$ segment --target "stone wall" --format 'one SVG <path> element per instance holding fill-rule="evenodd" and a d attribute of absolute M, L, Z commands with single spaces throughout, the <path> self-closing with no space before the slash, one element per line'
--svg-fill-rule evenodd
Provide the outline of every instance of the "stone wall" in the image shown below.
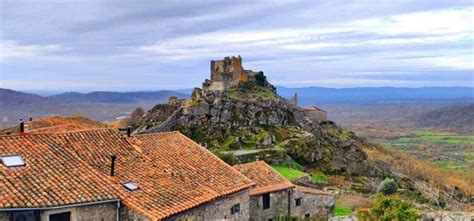
<path fill-rule="evenodd" d="M 87 221 L 91 220 L 106 221 L 114 221 L 116 220 L 117 204 L 116 202 L 113 203 L 101 204 L 89 206 L 85 206 L 77 207 L 76 210 L 77 217 L 77 221 Z"/>
<path fill-rule="evenodd" d="M 122 206 L 120 210 L 120 220 L 123 221 L 150 221 L 150 219 L 146 218 L 145 217 L 141 215 L 136 213 L 127 207 L 126 207 L 122 205 Z"/>
<path fill-rule="evenodd" d="M 71 221 L 88 221 L 92 220 L 105 221 L 116 221 L 116 209 L 117 203 L 104 203 L 106 204 L 101 204 L 86 206 L 75 207 L 60 209 L 48 210 L 44 210 L 39 212 L 39 216 L 41 221 L 49 221 L 49 216 L 55 214 L 67 212 L 71 212 Z M 0 221 L 10 221 L 10 212 L 0 212 Z"/>
<path fill-rule="evenodd" d="M 10 214 L 7 212 L 0 212 L 0 221 L 10 221 Z"/>
<path fill-rule="evenodd" d="M 305 216 L 323 218 L 329 218 L 332 214 L 332 208 L 335 202 L 335 196 L 331 195 L 320 194 L 320 195 L 309 193 L 300 192 L 296 190 L 292 194 L 291 206 L 291 210 L 292 216 L 298 216 L 304 218 Z M 301 206 L 296 206 L 296 199 L 301 199 Z"/>
<path fill-rule="evenodd" d="M 249 205 L 250 201 L 249 194 L 249 190 L 245 190 L 213 201 L 197 207 L 185 212 L 176 215 L 168 218 L 165 220 L 174 221 L 195 221 L 218 220 L 227 220 L 232 221 L 249 220 Z M 240 211 L 235 213 L 236 214 L 231 214 L 232 205 L 240 204 Z"/>
<path fill-rule="evenodd" d="M 326 121 L 327 119 L 327 113 L 323 111 L 317 110 L 304 110 L 304 116 L 309 118 L 310 120 L 315 121 Z"/>
<path fill-rule="evenodd" d="M 273 219 L 279 216 L 284 215 L 288 215 L 288 194 L 287 190 L 282 191 L 270 193 L 270 208 L 263 210 L 263 199 L 262 195 L 254 196 L 250 197 L 250 220 L 255 221 L 259 221 L 261 220 L 266 221 L 270 219 Z"/>
<path fill-rule="evenodd" d="M 248 80 L 248 76 L 247 72 L 243 69 L 242 64 L 242 60 L 240 56 L 236 57 L 226 57 L 222 60 L 211 61 L 211 76 L 210 81 L 203 84 L 204 89 L 212 90 L 216 90 L 220 91 L 225 90 L 233 86 L 239 85 L 239 83 L 244 82 Z"/>

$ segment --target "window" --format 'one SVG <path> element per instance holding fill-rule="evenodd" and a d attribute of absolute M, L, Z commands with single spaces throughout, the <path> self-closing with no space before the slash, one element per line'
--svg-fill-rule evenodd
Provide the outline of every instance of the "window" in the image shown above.
<path fill-rule="evenodd" d="M 310 213 L 306 213 L 308 214 L 305 214 L 305 218 L 309 218 L 310 217 Z"/>
<path fill-rule="evenodd" d="M 16 221 L 20 220 L 25 221 L 40 221 L 39 212 L 35 211 L 18 211 L 16 212 L 12 212 L 11 215 L 11 219 L 8 220 Z"/>
<path fill-rule="evenodd" d="M 139 189 L 138 185 L 132 182 L 127 182 L 123 184 L 123 185 L 126 189 L 130 191 L 134 191 Z"/>
<path fill-rule="evenodd" d="M 299 198 L 295 199 L 296 206 L 300 206 L 302 201 L 302 198 Z"/>
<path fill-rule="evenodd" d="M 240 204 L 236 204 L 232 206 L 231 209 L 231 213 L 232 215 L 236 213 L 240 212 Z"/>
<path fill-rule="evenodd" d="M 5 156 L 1 157 L 1 160 L 4 165 L 8 167 L 15 167 L 24 166 L 25 164 L 25 163 L 21 156 L 17 155 L 13 155 L 9 156 Z"/>
<path fill-rule="evenodd" d="M 263 195 L 262 196 L 263 204 L 263 208 L 264 210 L 270 208 L 270 193 L 268 193 Z"/>
<path fill-rule="evenodd" d="M 70 221 L 71 219 L 71 212 L 65 212 L 63 213 L 53 214 L 49 216 L 49 220 L 52 221 Z"/>

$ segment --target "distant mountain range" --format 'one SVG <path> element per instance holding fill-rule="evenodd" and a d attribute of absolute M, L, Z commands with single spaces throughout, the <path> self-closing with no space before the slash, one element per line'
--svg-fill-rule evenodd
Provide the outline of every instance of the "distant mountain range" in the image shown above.
<path fill-rule="evenodd" d="M 50 96 L 43 97 L 38 95 L 0 88 L 0 126 L 6 126 L 16 124 L 20 118 L 25 119 L 31 117 L 35 118 L 47 116 L 62 115 L 70 115 L 74 113 L 82 113 L 92 119 L 99 120 L 112 120 L 117 117 L 127 115 L 137 107 L 150 108 L 157 103 L 166 102 L 169 96 L 176 96 L 182 98 L 187 97 L 187 95 L 173 91 L 130 92 L 93 92 L 84 94 L 82 93 L 71 92 Z"/>
<path fill-rule="evenodd" d="M 48 97 L 58 101 L 67 102 L 77 102 L 100 103 L 136 103 L 145 102 L 156 101 L 157 103 L 165 101 L 171 96 L 175 96 L 181 98 L 187 97 L 187 95 L 179 92 L 167 90 L 159 90 L 161 91 L 139 92 L 103 92 L 105 91 L 87 93 L 69 92 Z"/>
<path fill-rule="evenodd" d="M 68 115 L 75 112 L 81 112 L 96 120 L 110 120 L 120 116 L 126 115 L 139 105 L 146 109 L 153 107 L 157 103 L 165 103 L 169 96 L 176 96 L 180 98 L 188 98 L 192 89 L 167 90 L 134 92 L 96 92 L 86 93 L 70 92 L 49 96 L 43 96 L 0 88 L 0 126 L 15 124 L 19 118 L 38 117 L 54 115 Z M 392 88 L 388 87 L 376 88 L 344 88 L 340 89 L 316 87 L 296 88 L 277 87 L 278 95 L 288 98 L 297 93 L 300 107 L 312 104 L 318 105 L 335 104 L 371 104 L 394 103 L 439 102 L 474 102 L 474 88 L 462 87 L 438 87 L 416 88 Z"/>
<path fill-rule="evenodd" d="M 335 104 L 339 103 L 352 104 L 364 104 L 414 102 L 441 102 L 450 101 L 459 102 L 474 101 L 474 88 L 470 87 L 435 87 L 411 88 L 378 87 L 378 88 L 371 87 L 359 88 L 343 88 L 339 89 L 331 88 L 314 87 L 296 88 L 277 87 L 277 91 L 279 95 L 288 98 L 292 96 L 296 93 L 298 94 L 299 104 L 303 106 L 313 104 L 319 105 L 322 104 Z"/>

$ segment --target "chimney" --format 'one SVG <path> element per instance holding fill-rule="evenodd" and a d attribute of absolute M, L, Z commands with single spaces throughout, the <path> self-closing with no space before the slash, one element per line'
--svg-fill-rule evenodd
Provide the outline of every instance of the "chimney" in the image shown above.
<path fill-rule="evenodd" d="M 127 129 L 127 137 L 130 137 L 131 135 L 131 133 L 132 131 L 130 126 L 128 126 Z"/>
<path fill-rule="evenodd" d="M 115 162 L 117 157 L 114 155 L 113 155 L 109 158 L 111 158 L 111 168 L 110 175 L 113 176 L 114 176 L 115 170 Z"/>
<path fill-rule="evenodd" d="M 24 133 L 25 131 L 25 129 L 23 119 L 21 119 L 19 120 L 20 124 L 19 127 L 20 125 L 20 133 Z"/>

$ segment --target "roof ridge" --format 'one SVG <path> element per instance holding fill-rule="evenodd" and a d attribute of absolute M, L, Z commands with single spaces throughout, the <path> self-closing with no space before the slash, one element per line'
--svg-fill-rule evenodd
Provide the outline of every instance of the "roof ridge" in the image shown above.
<path fill-rule="evenodd" d="M 156 132 L 148 133 L 140 134 L 136 134 L 132 135 L 132 137 L 137 136 L 148 136 L 160 134 L 171 134 L 176 133 L 183 134 L 177 130 L 172 130 L 174 131 L 170 131 Z"/>
<path fill-rule="evenodd" d="M 35 133 L 33 130 L 30 134 L 30 132 L 22 133 L 24 134 L 19 133 L 7 135 L 0 135 L 0 138 L 5 137 L 16 137 L 35 136 L 43 136 L 52 135 L 71 134 L 84 132 L 101 131 L 114 131 L 118 132 L 118 129 L 112 128 L 88 128 L 86 129 L 81 129 L 72 131 L 54 132 Z M 65 126 L 63 125 L 58 125 L 61 126 Z"/>

